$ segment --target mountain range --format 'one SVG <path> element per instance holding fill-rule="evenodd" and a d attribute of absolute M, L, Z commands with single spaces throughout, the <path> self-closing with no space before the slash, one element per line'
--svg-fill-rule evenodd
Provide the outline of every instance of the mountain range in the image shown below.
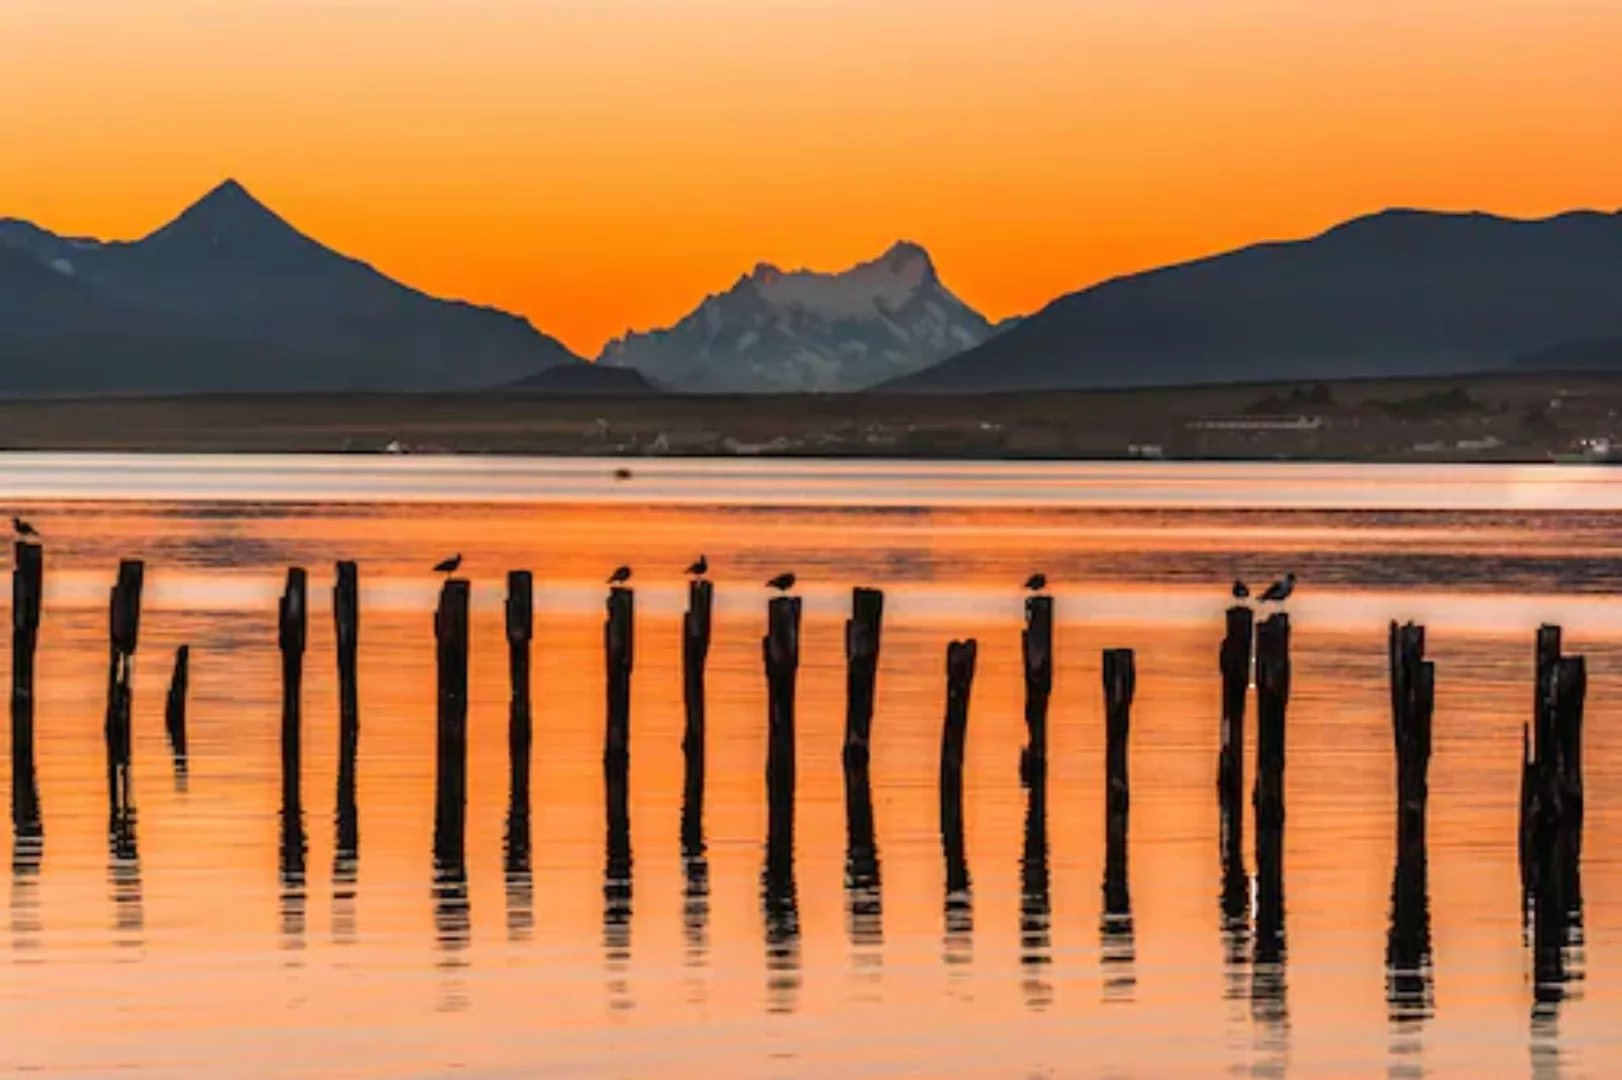
<path fill-rule="evenodd" d="M 605 367 L 635 367 L 660 384 L 691 391 L 740 392 L 840 391 L 861 389 L 917 371 L 988 340 L 998 329 L 943 286 L 928 251 L 915 243 L 899 242 L 879 257 L 833 275 L 804 270 L 785 271 L 762 262 L 724 293 L 711 295 L 673 327 L 632 334 L 610 341 L 597 362 Z"/>
<path fill-rule="evenodd" d="M 496 310 L 428 297 L 302 235 L 234 182 L 227 181 L 161 229 L 138 241 L 111 243 L 59 236 L 23 221 L 0 220 L 0 394 L 27 395 L 240 391 L 468 390 L 486 388 L 567 364 L 597 370 L 522 319 Z"/>
<path fill-rule="evenodd" d="M 1622 338 L 1622 213 L 1574 212 L 1531 222 L 1476 213 L 1456 214 L 1395 210 L 1353 220 L 1309 240 L 1260 244 L 1218 256 L 1116 279 L 1061 298 L 1002 334 L 923 371 L 888 382 L 886 390 L 963 392 L 1471 373 L 1506 369 L 1525 354 L 1542 354 L 1526 362 L 1547 368 L 1568 344 Z"/>
<path fill-rule="evenodd" d="M 1568 369 L 1622 369 L 1622 213 L 1572 212 L 1533 222 L 1485 215 L 1396 210 L 1356 219 L 1309 239 L 1269 243 L 1115 279 L 1059 298 L 1032 315 L 995 325 L 945 288 L 925 248 L 908 241 L 843 272 L 784 271 L 764 263 L 669 327 L 624 335 L 589 363 L 519 316 L 421 293 L 300 233 L 235 182 L 226 181 L 157 232 L 131 243 L 60 236 L 24 221 L 0 219 L 0 396 L 154 393 L 502 390 L 517 393 L 848 391 L 982 392 Z"/>

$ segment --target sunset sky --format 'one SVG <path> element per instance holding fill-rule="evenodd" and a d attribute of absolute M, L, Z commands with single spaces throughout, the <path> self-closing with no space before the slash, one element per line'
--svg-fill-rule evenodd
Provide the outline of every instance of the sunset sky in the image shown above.
<path fill-rule="evenodd" d="M 993 317 L 1022 312 L 1105 277 L 1260 239 L 1308 235 L 1347 217 L 1392 205 L 1483 209 L 1524 216 L 1622 205 L 1622 3 L 1611 0 L 282 0 L 0 0 L 0 212 L 68 232 L 123 239 L 147 233 L 223 178 L 234 177 L 306 232 L 419 288 L 519 311 L 587 356 L 614 333 L 669 323 L 760 261 L 830 270 L 875 255 L 902 236 L 927 245 L 949 287 Z"/>

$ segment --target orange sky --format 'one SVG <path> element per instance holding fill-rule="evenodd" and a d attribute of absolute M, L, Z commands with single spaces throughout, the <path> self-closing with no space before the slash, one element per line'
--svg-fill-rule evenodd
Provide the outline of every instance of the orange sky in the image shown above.
<path fill-rule="evenodd" d="M 1302 235 L 1388 204 L 1483 209 L 1526 215 L 1622 202 L 1622 3 L 1593 0 L 642 0 L 3 0 L 0 4 L 0 216 L 22 216 L 58 230 L 125 238 L 149 231 L 220 179 L 233 175 L 305 231 L 418 287 L 517 310 L 589 356 L 613 333 L 669 323 L 760 260 L 830 269 L 876 254 L 900 236 L 926 244 L 950 287 L 993 317 L 1024 311 L 1103 277 L 1268 237 Z"/>

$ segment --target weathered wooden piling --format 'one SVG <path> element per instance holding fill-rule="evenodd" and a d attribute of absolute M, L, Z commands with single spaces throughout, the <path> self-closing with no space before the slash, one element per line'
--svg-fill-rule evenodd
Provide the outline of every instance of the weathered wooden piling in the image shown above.
<path fill-rule="evenodd" d="M 796 732 L 795 703 L 800 644 L 801 602 L 799 597 L 773 598 L 768 607 L 768 632 L 761 642 L 768 683 L 768 753 L 766 774 L 770 829 L 785 836 L 793 836 L 796 781 Z"/>
<path fill-rule="evenodd" d="M 177 648 L 165 706 L 165 727 L 173 759 L 177 786 L 184 787 L 189 764 L 187 721 L 187 710 L 189 687 L 189 646 L 183 644 Z"/>
<path fill-rule="evenodd" d="M 1048 595 L 1027 597 L 1025 608 L 1025 628 L 1022 634 L 1022 652 L 1025 687 L 1025 717 L 1028 739 L 1021 756 L 1021 778 L 1027 785 L 1046 775 L 1048 705 L 1053 681 L 1053 600 Z"/>
<path fill-rule="evenodd" d="M 1128 755 L 1131 708 L 1135 694 L 1135 658 L 1131 649 L 1111 649 L 1103 653 L 1102 672 L 1106 719 L 1106 864 L 1103 889 L 1105 917 L 1129 917 L 1131 907 L 1128 880 L 1128 845 L 1130 798 Z"/>
<path fill-rule="evenodd" d="M 857 587 L 852 591 L 852 613 L 846 624 L 845 642 L 847 681 L 847 711 L 845 740 L 843 754 L 847 766 L 854 762 L 865 763 L 869 760 L 877 674 L 881 648 L 884 593 L 876 589 Z"/>
<path fill-rule="evenodd" d="M 622 878 L 625 890 L 629 890 L 630 844 L 628 798 L 630 747 L 630 683 L 634 660 L 634 591 L 626 587 L 614 586 L 607 597 L 604 633 L 606 683 L 606 718 L 604 752 L 605 804 L 608 832 L 608 887 L 617 888 Z"/>
<path fill-rule="evenodd" d="M 713 602 L 713 585 L 709 580 L 697 579 L 690 582 L 688 606 L 683 619 L 682 651 L 685 722 L 682 744 L 684 759 L 684 779 L 681 830 L 681 841 L 684 857 L 691 859 L 704 853 L 703 816 L 706 764 L 706 697 L 705 674 L 710 643 Z"/>
<path fill-rule="evenodd" d="M 358 744 L 360 730 L 357 673 L 359 623 L 358 568 L 354 561 L 341 561 L 336 564 L 336 576 L 333 592 L 333 610 L 339 689 L 339 737 L 335 823 L 336 827 L 336 858 L 349 864 L 350 871 L 358 855 L 358 806 L 356 795 Z"/>
<path fill-rule="evenodd" d="M 450 578 L 443 585 L 435 620 L 437 669 L 436 807 L 434 849 L 436 864 L 448 874 L 465 865 L 465 822 L 467 799 L 467 700 L 469 657 L 469 621 L 470 585 L 466 580 Z"/>
<path fill-rule="evenodd" d="M 792 1011 L 799 982 L 799 927 L 797 889 L 794 870 L 796 763 L 795 698 L 800 645 L 801 599 L 782 595 L 769 601 L 768 628 L 761 645 L 768 681 L 768 749 L 766 773 L 768 804 L 768 830 L 762 892 L 770 1012 Z"/>
<path fill-rule="evenodd" d="M 39 543 L 20 539 L 16 542 L 12 581 L 13 601 L 11 732 L 12 821 L 19 851 L 43 837 L 41 808 L 37 782 L 35 743 L 34 674 L 43 585 L 43 550 Z"/>
<path fill-rule="evenodd" d="M 296 567 L 287 570 L 285 586 L 279 604 L 279 626 L 278 639 L 282 662 L 281 764 L 284 813 L 302 818 L 301 774 L 303 661 L 307 635 L 307 576 L 304 569 Z"/>
<path fill-rule="evenodd" d="M 1426 821 L 1428 798 L 1428 766 L 1431 755 L 1435 681 L 1434 664 L 1424 659 L 1425 633 L 1422 625 L 1390 623 L 1388 643 L 1393 732 L 1397 763 L 1397 840 L 1387 952 L 1387 1003 L 1394 1022 L 1415 1021 L 1429 1016 L 1433 1008 Z"/>
<path fill-rule="evenodd" d="M 939 783 L 939 817 L 945 872 L 944 918 L 947 962 L 964 963 L 972 924 L 971 884 L 965 853 L 963 799 L 963 771 L 972 688 L 976 669 L 978 648 L 976 639 L 950 642 L 946 652 L 946 702 L 940 754 Z"/>
<path fill-rule="evenodd" d="M 1264 1014 L 1271 1015 L 1282 1006 L 1284 942 L 1285 937 L 1283 851 L 1285 808 L 1286 717 L 1290 690 L 1290 627 L 1288 614 L 1277 613 L 1260 622 L 1256 634 L 1257 736 L 1256 778 L 1253 797 L 1256 820 L 1256 874 L 1257 894 L 1254 960 L 1257 969 L 1252 982 L 1253 999 Z"/>
<path fill-rule="evenodd" d="M 138 560 L 122 560 L 119 566 L 117 581 L 111 593 L 110 608 L 110 651 L 107 710 L 104 730 L 107 753 L 109 805 L 113 819 L 133 815 L 134 804 L 131 780 L 131 704 L 133 661 L 138 644 L 142 586 L 144 578 L 144 564 Z"/>
<path fill-rule="evenodd" d="M 533 731 L 531 696 L 531 648 L 534 618 L 533 579 L 529 571 L 515 570 L 508 573 L 505 609 L 505 627 L 509 656 L 509 817 L 520 815 L 527 834 L 530 809 L 529 796 Z"/>
<path fill-rule="evenodd" d="M 1544 626 L 1538 635 L 1538 694 L 1530 764 L 1524 767 L 1521 833 L 1525 897 L 1531 907 L 1534 990 L 1540 1004 L 1555 1003 L 1565 996 L 1565 985 L 1573 977 L 1569 967 L 1569 949 L 1579 937 L 1582 922 L 1581 857 L 1584 799 L 1581 752 L 1587 679 L 1584 658 L 1559 655 L 1559 630 Z"/>
<path fill-rule="evenodd" d="M 1235 605 L 1226 612 L 1226 631 L 1219 653 L 1219 664 L 1222 681 L 1222 704 L 1217 784 L 1221 817 L 1222 851 L 1227 859 L 1229 852 L 1242 853 L 1245 728 L 1246 707 L 1249 691 L 1254 635 L 1254 611 L 1247 605 Z"/>

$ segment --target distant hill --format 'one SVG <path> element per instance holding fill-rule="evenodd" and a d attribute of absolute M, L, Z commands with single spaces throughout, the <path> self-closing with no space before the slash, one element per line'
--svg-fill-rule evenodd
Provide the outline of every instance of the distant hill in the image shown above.
<path fill-rule="evenodd" d="M 1617 338 L 1569 342 L 1543 349 L 1518 358 L 1515 363 L 1517 368 L 1575 372 L 1601 370 L 1622 371 L 1622 335 Z"/>
<path fill-rule="evenodd" d="M 659 391 L 641 372 L 633 368 L 610 367 L 595 363 L 580 363 L 555 366 L 509 384 L 505 389 L 517 391 L 559 394 L 651 394 Z"/>
<path fill-rule="evenodd" d="M 1257 245 L 1218 256 L 1118 279 L 1063 297 L 976 347 L 882 388 L 912 391 L 973 391 L 1224 383 L 1271 380 L 1443 374 L 1504 369 L 1511 358 L 1565 342 L 1622 337 L 1622 215 L 1579 211 L 1540 221 L 1398 210 L 1351 221 L 1310 240 Z"/>
<path fill-rule="evenodd" d="M 61 237 L 23 221 L 0 220 L 0 393 L 24 395 L 236 391 L 426 391 L 488 388 L 555 367 L 585 362 L 517 316 L 420 293 L 301 234 L 230 180 L 142 241 L 113 243 Z"/>
<path fill-rule="evenodd" d="M 838 273 L 787 271 L 762 263 L 723 293 L 707 297 L 700 306 L 670 328 L 630 334 L 609 343 L 598 360 L 604 367 L 636 367 L 668 388 L 686 391 L 733 392 L 837 391 L 859 389 L 914 371 L 988 339 L 994 327 L 944 287 L 926 250 L 903 241 L 875 259 Z"/>

